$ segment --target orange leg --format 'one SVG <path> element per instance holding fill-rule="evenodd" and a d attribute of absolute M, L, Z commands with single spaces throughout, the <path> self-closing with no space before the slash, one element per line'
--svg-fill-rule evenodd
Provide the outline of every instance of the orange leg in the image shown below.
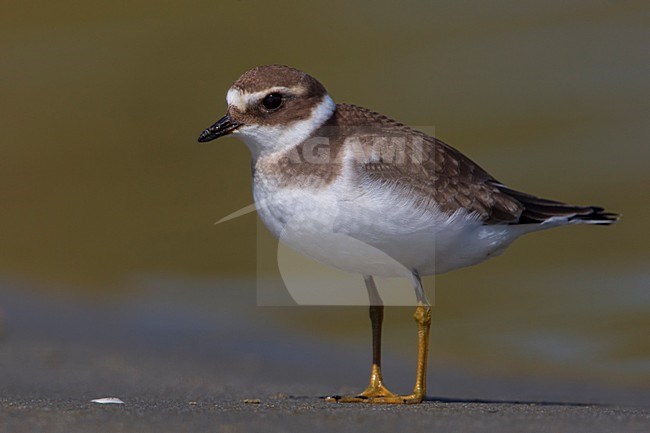
<path fill-rule="evenodd" d="M 381 337 L 384 305 L 370 305 L 370 316 L 372 324 L 373 346 L 373 361 L 369 386 L 364 391 L 357 395 L 327 397 L 325 401 L 349 403 L 355 402 L 381 404 L 412 404 L 421 403 L 425 395 L 426 389 L 426 373 L 429 335 L 431 320 L 431 307 L 419 301 L 414 315 L 418 328 L 418 352 L 416 380 L 413 393 L 408 395 L 399 395 L 391 392 L 384 386 L 381 370 Z"/>

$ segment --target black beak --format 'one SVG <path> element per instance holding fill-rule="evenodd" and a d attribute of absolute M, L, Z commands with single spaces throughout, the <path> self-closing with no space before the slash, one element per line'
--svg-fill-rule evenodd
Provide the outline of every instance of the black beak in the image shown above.
<path fill-rule="evenodd" d="M 207 142 L 229 134 L 233 132 L 240 124 L 233 121 L 227 114 L 224 116 L 214 124 L 205 130 L 201 133 L 198 139 L 199 142 Z"/>

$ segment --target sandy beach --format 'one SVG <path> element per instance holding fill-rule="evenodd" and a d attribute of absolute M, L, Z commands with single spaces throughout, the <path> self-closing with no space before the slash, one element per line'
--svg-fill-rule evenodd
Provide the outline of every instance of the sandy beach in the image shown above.
<path fill-rule="evenodd" d="M 208 315 L 180 303 L 142 298 L 105 305 L 82 304 L 27 295 L 13 289 L 0 291 L 0 304 L 4 313 L 4 334 L 0 342 L 0 432 L 108 432 L 215 431 L 222 432 L 277 431 L 405 431 L 409 428 L 423 428 L 427 431 L 580 432 L 644 432 L 650 430 L 650 393 L 644 389 L 606 387 L 600 384 L 508 377 L 485 377 L 434 361 L 429 367 L 430 383 L 427 401 L 417 406 L 381 406 L 330 404 L 319 398 L 325 395 L 353 392 L 365 385 L 369 349 L 307 336 L 265 322 L 254 314 Z M 386 358 L 391 381 L 398 389 L 410 386 L 412 373 L 409 358 L 387 351 Z M 125 404 L 95 404 L 91 399 L 117 397 Z"/>

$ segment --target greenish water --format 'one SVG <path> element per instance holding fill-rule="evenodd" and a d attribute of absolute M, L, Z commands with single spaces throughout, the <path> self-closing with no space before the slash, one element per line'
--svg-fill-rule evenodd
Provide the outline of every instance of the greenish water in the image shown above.
<path fill-rule="evenodd" d="M 582 370 L 604 378 L 648 383 L 650 359 L 649 344 L 650 183 L 648 134 L 647 33 L 644 2 L 498 3 L 489 2 L 430 4 L 424 2 L 355 4 L 339 2 L 185 2 L 21 3 L 2 11 L 0 47 L 0 129 L 0 273 L 79 296 L 102 298 L 108 292 L 128 297 L 139 288 L 129 283 L 142 274 L 184 276 L 218 282 L 255 278 L 256 216 L 250 215 L 216 226 L 212 223 L 251 202 L 248 150 L 234 139 L 200 146 L 195 137 L 224 112 L 226 88 L 246 69 L 259 64 L 284 63 L 306 70 L 324 83 L 336 101 L 360 104 L 431 131 L 472 157 L 502 181 L 515 188 L 564 201 L 602 205 L 625 216 L 614 228 L 575 227 L 533 235 L 517 242 L 502 258 L 436 279 L 434 331 L 439 356 L 467 362 L 479 369 L 530 370 L 541 364 L 554 374 L 579 375 Z M 367 329 L 362 309 L 308 309 L 287 314 L 264 309 L 276 321 L 305 319 L 312 331 L 327 323 L 332 335 L 352 334 L 364 339 Z M 412 329 L 407 309 L 394 312 L 396 343 Z"/>

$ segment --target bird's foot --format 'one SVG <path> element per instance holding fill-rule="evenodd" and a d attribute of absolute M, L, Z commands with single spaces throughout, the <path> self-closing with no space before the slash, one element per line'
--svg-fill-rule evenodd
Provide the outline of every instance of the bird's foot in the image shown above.
<path fill-rule="evenodd" d="M 417 404 L 422 402 L 424 396 L 415 394 L 407 395 L 399 395 L 391 392 L 381 384 L 377 386 L 371 386 L 361 393 L 354 395 L 350 395 L 340 396 L 336 395 L 326 397 L 324 401 L 338 403 L 357 403 L 380 404 Z"/>

